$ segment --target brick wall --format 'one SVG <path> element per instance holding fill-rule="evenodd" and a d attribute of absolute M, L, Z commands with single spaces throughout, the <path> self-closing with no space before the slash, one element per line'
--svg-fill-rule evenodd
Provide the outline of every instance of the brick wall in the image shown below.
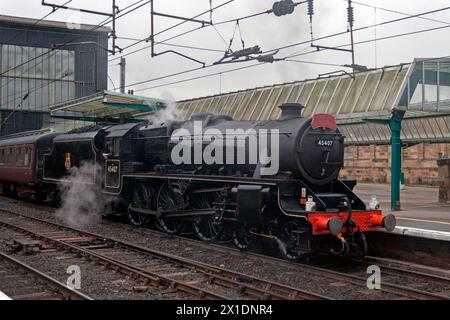
<path fill-rule="evenodd" d="M 439 192 L 439 201 L 446 203 L 444 202 L 450 203 L 450 158 L 446 158 L 448 159 L 440 159 L 438 162 L 438 172 Z"/>
<path fill-rule="evenodd" d="M 390 150 L 390 146 L 379 146 L 372 145 L 368 146 L 349 146 L 345 148 L 345 153 L 344 168 L 341 172 L 341 177 L 345 179 L 355 179 L 360 182 L 390 183 L 390 173 L 391 163 L 390 158 L 391 154 Z M 438 168 L 437 161 L 439 154 L 450 155 L 450 144 L 431 144 L 423 143 L 407 148 L 403 149 L 403 160 L 402 164 L 406 184 L 431 185 L 436 186 L 439 184 L 438 179 Z"/>

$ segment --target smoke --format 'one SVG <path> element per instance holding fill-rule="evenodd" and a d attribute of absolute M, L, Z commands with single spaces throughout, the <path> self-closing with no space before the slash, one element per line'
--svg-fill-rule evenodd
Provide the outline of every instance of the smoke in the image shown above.
<path fill-rule="evenodd" d="M 166 92 L 167 93 L 163 93 L 163 98 L 165 101 L 165 108 L 160 110 L 153 114 L 148 117 L 149 121 L 154 123 L 172 121 L 181 120 L 182 118 L 182 113 L 180 109 L 178 107 L 174 97 L 170 94 Z"/>
<path fill-rule="evenodd" d="M 62 204 L 55 214 L 57 218 L 74 227 L 81 227 L 95 222 L 100 219 L 99 213 L 103 211 L 108 203 L 107 197 L 103 194 L 99 185 L 93 183 L 94 171 L 96 175 L 100 173 L 99 166 L 86 162 L 79 167 L 72 167 L 69 175 L 60 186 L 60 191 Z"/>

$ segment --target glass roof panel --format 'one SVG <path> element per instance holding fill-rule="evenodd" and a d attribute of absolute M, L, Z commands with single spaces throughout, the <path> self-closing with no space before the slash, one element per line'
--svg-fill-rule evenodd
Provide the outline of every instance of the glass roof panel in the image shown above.
<path fill-rule="evenodd" d="M 426 132 L 427 138 L 427 139 L 431 139 L 436 138 L 436 137 L 430 123 L 428 118 L 423 118 L 425 119 L 420 119 L 420 124 L 424 129 L 425 134 Z"/>
<path fill-rule="evenodd" d="M 207 100 L 208 99 L 201 99 L 197 105 L 195 105 L 195 107 L 193 111 L 193 114 L 198 113 L 204 111 L 202 112 L 207 112 L 207 109 L 205 107 L 209 106 L 206 104 Z"/>
<path fill-rule="evenodd" d="M 188 109 L 185 114 L 186 119 L 190 119 L 192 115 L 195 111 L 196 107 L 199 103 L 203 102 L 202 100 L 199 100 L 191 102 L 188 108 Z"/>
<path fill-rule="evenodd" d="M 385 71 L 383 76 L 380 80 L 380 82 L 377 89 L 374 97 L 369 108 L 369 111 L 378 111 L 383 109 L 386 99 L 387 95 L 391 89 L 392 85 L 397 73 L 397 68 L 393 69 L 392 69 Z"/>
<path fill-rule="evenodd" d="M 228 104 L 225 106 L 226 112 L 222 113 L 222 114 L 226 115 L 233 116 L 235 112 L 239 109 L 240 104 L 241 104 L 243 99 L 245 95 L 245 92 L 240 92 L 242 93 L 238 93 L 235 95 L 235 99 L 231 102 L 233 103 Z"/>
<path fill-rule="evenodd" d="M 177 104 L 177 108 L 179 111 L 179 117 L 182 119 L 186 118 L 186 115 L 189 109 L 189 106 L 193 103 L 190 101 L 186 102 L 179 103 Z"/>
<path fill-rule="evenodd" d="M 402 138 L 411 139 L 413 138 L 413 134 L 410 129 L 410 126 L 408 126 L 406 121 L 403 123 L 406 125 L 402 125 L 401 132 L 401 134 Z"/>
<path fill-rule="evenodd" d="M 237 104 L 233 111 L 230 115 L 233 119 L 238 120 L 245 120 L 244 116 L 248 108 L 249 103 L 252 95 L 253 93 L 252 91 L 248 91 L 243 93 L 243 98 L 239 104 Z"/>
<path fill-rule="evenodd" d="M 352 112 L 354 106 L 358 100 L 362 91 L 364 85 L 367 77 L 367 76 L 366 72 L 362 74 L 358 74 L 352 84 L 352 85 L 343 105 L 339 111 L 339 114 L 347 114 Z"/>
<path fill-rule="evenodd" d="M 268 118 L 272 120 L 277 119 L 278 119 L 281 112 L 280 108 L 278 107 L 284 103 L 289 102 L 289 97 L 291 94 L 292 89 L 293 91 L 293 86 L 286 86 L 281 88 L 282 89 L 277 100 L 274 105 Z"/>
<path fill-rule="evenodd" d="M 242 119 L 247 120 L 251 119 L 251 117 L 254 111 L 257 107 L 257 103 L 258 104 L 261 97 L 262 91 L 260 90 L 256 90 L 258 91 L 254 91 L 251 97 L 247 107 L 243 114 Z"/>
<path fill-rule="evenodd" d="M 214 110 L 211 112 L 216 113 L 220 113 L 220 109 L 218 107 L 217 109 L 217 104 L 219 100 L 219 97 L 215 97 L 209 100 L 210 107 L 209 105 L 209 108 L 210 110 Z"/>
<path fill-rule="evenodd" d="M 200 112 L 207 112 L 214 113 L 213 107 L 212 103 L 214 98 L 208 98 L 206 99 L 204 104 L 199 111 Z M 204 110 L 206 111 L 203 111 Z"/>
<path fill-rule="evenodd" d="M 347 126 L 346 127 L 347 130 L 346 141 L 347 139 L 346 143 L 350 143 L 348 142 L 354 143 L 358 142 L 357 134 L 354 133 L 354 126 L 349 126 L 351 125 Z"/>
<path fill-rule="evenodd" d="M 264 106 L 258 118 L 258 120 L 265 120 L 269 118 L 271 113 L 274 108 L 276 108 L 276 102 L 278 99 L 280 95 L 282 87 L 278 87 L 272 89 L 270 96 L 267 102 Z"/>
<path fill-rule="evenodd" d="M 407 76 L 408 68 L 404 67 L 398 74 L 393 85 L 385 104 L 383 110 L 390 110 L 394 107 L 398 106 L 394 106 L 396 98 L 400 95 L 400 90 L 405 80 L 406 74 Z"/>
<path fill-rule="evenodd" d="M 295 103 L 297 100 L 300 94 L 304 84 L 302 83 L 294 85 L 293 86 L 292 91 L 291 91 L 287 100 L 287 102 L 290 102 Z"/>
<path fill-rule="evenodd" d="M 357 124 L 352 127 L 353 131 L 354 135 L 355 133 L 355 138 L 359 143 L 367 140 L 365 136 L 364 135 L 364 131 L 361 127 L 365 125 L 363 124 Z"/>
<path fill-rule="evenodd" d="M 341 133 L 344 137 L 344 143 L 346 143 L 347 144 L 350 140 L 351 139 L 349 135 L 348 128 L 350 126 L 347 126 L 343 125 L 345 126 L 340 126 L 339 129 Z"/>
<path fill-rule="evenodd" d="M 435 119 L 439 127 L 441 132 L 442 132 L 444 138 L 445 137 L 450 138 L 450 128 L 446 123 L 445 118 L 441 117 L 439 117 Z"/>
<path fill-rule="evenodd" d="M 430 118 L 427 119 L 430 125 L 432 131 L 435 137 L 438 138 L 443 136 L 443 132 L 442 132 L 438 122 L 437 122 L 435 118 L 428 117 Z"/>
<path fill-rule="evenodd" d="M 427 139 L 427 133 L 426 133 L 423 125 L 421 125 L 421 119 L 411 119 L 410 121 L 412 125 L 416 128 L 419 138 L 423 139 Z"/>
<path fill-rule="evenodd" d="M 262 91 L 261 96 L 250 118 L 250 120 L 255 120 L 259 119 L 259 116 L 263 110 L 263 109 L 267 102 L 270 97 L 271 91 L 272 93 L 272 88 L 270 88 Z"/>
<path fill-rule="evenodd" d="M 311 113 L 322 113 L 339 114 L 340 127 L 343 133 L 347 135 L 346 144 L 356 143 L 361 144 L 373 142 L 388 144 L 391 136 L 389 126 L 371 123 L 360 123 L 361 117 L 386 118 L 390 115 L 386 112 L 396 103 L 397 98 L 402 97 L 403 102 L 408 100 L 408 87 L 401 91 L 408 75 L 410 86 L 423 87 L 419 82 L 422 76 L 421 61 L 414 64 L 385 68 L 357 74 L 354 81 L 349 75 L 344 75 L 279 85 L 271 87 L 256 88 L 238 92 L 203 98 L 196 100 L 180 102 L 179 108 L 185 110 L 183 114 L 189 117 L 192 112 L 207 111 L 231 115 L 234 119 L 251 120 L 259 120 L 278 119 L 280 112 L 278 106 L 286 102 L 296 102 L 307 106 L 302 116 L 307 116 Z M 431 139 L 450 138 L 450 116 L 444 117 L 425 118 L 420 114 L 415 115 L 408 112 L 403 122 L 402 137 L 409 141 L 424 141 Z M 440 60 L 441 67 L 435 62 L 425 64 L 427 85 L 434 85 L 435 96 L 429 96 L 429 91 L 425 91 L 425 96 L 437 100 L 438 95 L 443 96 L 448 91 L 448 103 L 450 107 L 450 64 Z M 441 98 L 440 107 L 445 108 L 444 102 Z M 436 108 L 437 101 L 430 101 Z M 416 67 L 410 74 L 410 66 Z M 439 95 L 437 89 L 437 83 L 441 89 Z M 435 72 L 434 77 L 430 73 Z M 413 93 L 409 92 L 411 98 Z"/>
<path fill-rule="evenodd" d="M 327 83 L 326 87 L 323 92 L 320 98 L 320 100 L 316 108 L 315 113 L 316 114 L 325 112 L 330 102 L 332 97 L 335 92 L 337 85 L 339 81 L 339 78 L 333 78 L 335 79 L 330 79 Z"/>
<path fill-rule="evenodd" d="M 339 83 L 334 96 L 333 96 L 327 111 L 327 113 L 331 114 L 336 115 L 342 103 L 345 98 L 350 85 L 351 85 L 352 81 L 353 80 L 349 77 L 347 76 L 343 78 L 342 77 L 340 82 Z"/>
<path fill-rule="evenodd" d="M 372 142 L 378 139 L 377 135 L 376 134 L 376 130 L 374 130 L 373 125 L 369 123 L 366 123 L 365 129 L 367 133 L 367 140 Z"/>
<path fill-rule="evenodd" d="M 310 95 L 311 91 L 313 88 L 315 84 L 315 82 L 309 82 L 305 84 L 301 93 L 297 101 L 297 103 L 299 103 L 305 106 L 306 106 L 306 104 Z"/>
<path fill-rule="evenodd" d="M 360 96 L 353 111 L 354 113 L 358 113 L 365 112 L 369 107 L 369 105 L 376 91 L 381 74 L 380 72 L 376 72 L 372 73 L 369 73 L 368 77 L 365 84 Z"/>
<path fill-rule="evenodd" d="M 320 80 L 316 82 L 316 83 L 308 101 L 306 107 L 304 111 L 303 116 L 308 116 L 312 114 L 313 113 L 325 87 L 328 81 L 329 80 Z"/>
<path fill-rule="evenodd" d="M 218 101 L 217 104 L 216 108 L 222 112 L 225 110 L 226 110 L 227 105 L 226 102 L 228 98 L 228 96 L 220 96 Z"/>

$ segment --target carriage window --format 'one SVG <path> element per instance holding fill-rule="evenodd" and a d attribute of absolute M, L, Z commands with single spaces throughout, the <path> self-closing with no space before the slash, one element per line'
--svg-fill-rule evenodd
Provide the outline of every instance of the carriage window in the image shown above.
<path fill-rule="evenodd" d="M 12 147 L 7 149 L 6 162 L 8 164 L 13 164 L 14 160 L 14 156 Z"/>
<path fill-rule="evenodd" d="M 31 152 L 31 148 L 25 148 L 24 164 L 25 166 L 29 166 L 30 162 Z"/>
<path fill-rule="evenodd" d="M 16 148 L 16 165 L 19 166 L 24 166 L 25 158 L 25 148 L 23 147 L 18 147 L 20 148 Z"/>
<path fill-rule="evenodd" d="M 0 166 L 5 164 L 5 149 L 0 149 Z"/>

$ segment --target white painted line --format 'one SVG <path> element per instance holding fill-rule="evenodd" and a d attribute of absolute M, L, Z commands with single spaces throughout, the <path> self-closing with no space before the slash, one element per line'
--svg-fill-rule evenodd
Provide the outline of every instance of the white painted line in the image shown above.
<path fill-rule="evenodd" d="M 10 298 L 2 292 L 0 290 L 0 299 L 1 301 L 8 300 L 13 300 Z"/>
<path fill-rule="evenodd" d="M 441 221 L 431 220 L 420 219 L 414 218 L 400 217 L 396 217 L 397 220 L 404 220 L 413 221 L 429 223 L 439 224 L 450 225 L 450 222 Z"/>
<path fill-rule="evenodd" d="M 396 226 L 395 230 L 392 232 L 396 233 L 413 236 L 428 238 L 440 240 L 450 241 L 450 232 L 448 232 L 433 230 L 423 229 L 410 227 Z"/>

